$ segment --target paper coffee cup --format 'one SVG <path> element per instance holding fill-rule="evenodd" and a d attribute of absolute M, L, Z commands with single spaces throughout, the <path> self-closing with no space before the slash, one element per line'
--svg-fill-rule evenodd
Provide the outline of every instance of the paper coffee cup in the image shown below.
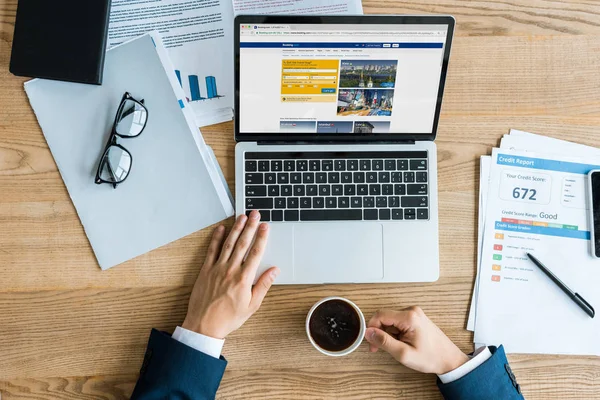
<path fill-rule="evenodd" d="M 357 305 L 348 299 L 333 296 L 324 298 L 315 303 L 307 314 L 305 326 L 307 335 L 309 340 L 314 347 L 323 354 L 330 356 L 343 356 L 351 353 L 359 347 L 364 337 L 366 329 L 366 323 L 363 314 Z M 311 332 L 311 320 L 313 316 L 318 319 L 313 320 L 312 327 L 314 332 Z M 352 340 L 355 334 L 356 338 Z"/>

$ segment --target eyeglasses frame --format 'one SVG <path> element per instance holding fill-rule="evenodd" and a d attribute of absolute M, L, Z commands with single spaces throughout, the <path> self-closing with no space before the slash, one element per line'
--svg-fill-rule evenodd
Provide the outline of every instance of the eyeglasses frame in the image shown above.
<path fill-rule="evenodd" d="M 100 184 L 104 183 L 111 184 L 115 190 L 118 185 L 124 182 L 129 177 L 133 162 L 133 157 L 131 152 L 117 142 L 117 137 L 124 139 L 131 139 L 139 137 L 144 130 L 148 122 L 149 112 L 147 108 L 144 104 L 144 98 L 139 101 L 133 98 L 129 92 L 125 92 L 115 115 L 111 131 L 111 133 L 105 146 L 96 172 L 95 181 L 96 184 Z M 133 101 L 141 106 L 146 112 L 146 119 L 142 128 L 137 135 L 123 136 L 116 131 L 117 121 L 122 112 L 127 100 Z M 100 176 L 103 167 L 108 161 L 107 155 L 111 147 L 115 146 L 121 149 L 129 155 L 131 160 L 130 168 L 124 179 L 119 182 L 112 182 L 104 180 Z"/>

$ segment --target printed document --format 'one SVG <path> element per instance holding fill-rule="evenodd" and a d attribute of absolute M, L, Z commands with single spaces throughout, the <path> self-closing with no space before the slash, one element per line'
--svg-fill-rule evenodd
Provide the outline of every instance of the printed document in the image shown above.
<path fill-rule="evenodd" d="M 478 237 L 478 248 L 476 277 L 472 297 L 468 318 L 467 326 L 467 330 L 474 331 L 475 325 L 475 319 L 476 303 L 478 296 L 479 277 L 478 272 L 480 270 L 483 240 L 483 236 L 485 229 L 485 212 L 487 204 L 487 193 L 489 185 L 490 168 L 491 160 L 491 156 L 481 156 L 480 161 L 480 176 L 479 199 Z"/>
<path fill-rule="evenodd" d="M 509 353 L 600 354 L 600 318 L 592 319 L 573 302 L 527 258 L 526 253 L 532 253 L 568 286 L 599 310 L 600 304 L 600 292 L 596 289 L 600 278 L 600 261 L 590 255 L 590 229 L 588 220 L 586 182 L 587 174 L 590 170 L 600 168 L 600 158 L 587 156 L 579 158 L 556 155 L 549 155 L 503 148 L 493 150 L 479 281 L 475 330 L 475 343 L 503 344 Z"/>
<path fill-rule="evenodd" d="M 309 14 L 318 15 L 341 14 L 363 14 L 362 5 L 361 0 L 305 0 L 303 1 L 293 0 L 232 0 L 235 14 L 292 14 L 296 15 Z"/>
<path fill-rule="evenodd" d="M 231 3 L 226 0 L 160 0 L 156 1 L 122 0 L 112 0 L 108 39 L 108 47 L 113 47 L 129 39 L 153 30 L 158 30 L 175 68 L 178 80 L 185 92 L 187 101 L 194 112 L 197 126 L 204 126 L 233 119 L 233 40 Z"/>
<path fill-rule="evenodd" d="M 531 149 L 536 149 L 543 148 L 545 154 L 561 154 L 571 156 L 600 156 L 600 149 L 536 134 L 513 129 L 511 129 L 509 134 L 505 135 L 501 141 L 500 148 L 507 149 L 527 151 Z M 491 156 L 482 156 L 480 166 L 480 192 L 478 234 L 478 261 L 472 299 L 467 324 L 467 330 L 474 331 L 475 327 L 475 313 L 478 296 L 479 278 L 479 271 L 481 267 L 481 254 L 483 243 L 483 235 L 485 228 L 485 216 L 487 201 L 487 193 L 489 184 Z"/>
<path fill-rule="evenodd" d="M 186 99 L 195 114 L 197 125 L 201 127 L 233 119 L 234 95 L 233 20 L 234 12 L 248 14 L 362 14 L 362 6 L 360 0 L 331 0 L 327 1 L 307 0 L 294 1 L 216 0 L 112 0 L 108 39 L 108 48 L 113 47 L 129 39 L 154 30 L 159 32 L 175 67 L 178 80 L 186 95 Z"/>

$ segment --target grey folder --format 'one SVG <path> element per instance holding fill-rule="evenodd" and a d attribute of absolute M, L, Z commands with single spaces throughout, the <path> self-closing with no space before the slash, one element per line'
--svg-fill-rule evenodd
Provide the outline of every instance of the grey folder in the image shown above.
<path fill-rule="evenodd" d="M 177 80 L 174 70 L 158 37 L 153 34 L 147 34 L 109 50 L 106 55 L 103 86 L 93 86 L 37 79 L 26 83 L 25 89 L 69 193 L 102 269 L 109 268 L 231 216 L 234 212 L 231 195 L 212 151 L 205 143 L 184 100 L 185 96 Z M 119 139 L 119 143 L 131 152 L 133 161 L 130 177 L 116 189 L 107 184 L 95 185 L 94 178 L 98 162 L 112 126 L 114 115 L 122 96 L 127 90 L 137 99 L 143 99 L 149 113 L 147 126 L 141 135 L 134 139 Z"/>

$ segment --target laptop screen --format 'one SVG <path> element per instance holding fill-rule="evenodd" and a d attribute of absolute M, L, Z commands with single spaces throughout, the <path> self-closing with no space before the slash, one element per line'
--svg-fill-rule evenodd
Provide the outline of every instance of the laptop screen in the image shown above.
<path fill-rule="evenodd" d="M 239 129 L 240 133 L 350 135 L 431 134 L 433 130 L 448 29 L 448 25 L 400 24 L 363 25 L 337 24 L 240 24 L 239 74 Z"/>

